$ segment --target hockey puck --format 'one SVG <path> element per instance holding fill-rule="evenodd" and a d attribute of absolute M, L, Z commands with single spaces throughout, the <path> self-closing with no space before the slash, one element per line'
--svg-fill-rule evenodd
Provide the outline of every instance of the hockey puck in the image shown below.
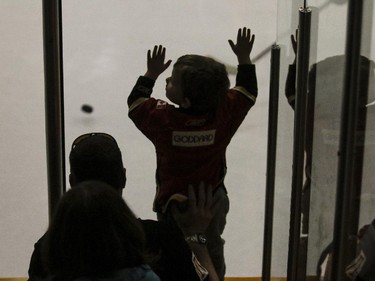
<path fill-rule="evenodd" d="M 85 105 L 82 105 L 81 110 L 86 113 L 92 113 L 93 111 L 93 107 L 87 104 L 83 104 Z"/>

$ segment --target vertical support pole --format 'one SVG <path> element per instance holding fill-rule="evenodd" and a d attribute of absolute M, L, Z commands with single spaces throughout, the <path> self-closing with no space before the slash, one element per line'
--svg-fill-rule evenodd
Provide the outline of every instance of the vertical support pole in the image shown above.
<path fill-rule="evenodd" d="M 271 51 L 271 64 L 270 83 L 268 129 L 267 159 L 266 186 L 265 213 L 264 231 L 263 250 L 262 277 L 262 281 L 270 281 L 271 277 L 272 242 L 273 224 L 274 197 L 275 189 L 275 178 L 276 156 L 277 141 L 278 115 L 279 91 L 280 61 L 280 47 L 277 45 L 273 45 Z"/>
<path fill-rule="evenodd" d="M 333 246 L 332 273 L 332 280 L 337 281 L 349 280 L 345 273 L 345 268 L 355 256 L 356 248 L 356 232 L 358 228 L 358 219 L 359 213 L 352 209 L 358 196 L 358 190 L 362 187 L 355 184 L 356 174 L 358 170 L 358 165 L 364 165 L 358 161 L 360 157 L 356 154 L 358 145 L 357 134 L 358 119 L 359 91 L 361 40 L 363 5 L 363 0 L 350 0 L 348 6 L 347 29 L 346 48 L 345 55 L 346 59 L 345 66 L 343 98 L 341 118 L 341 124 L 339 150 L 338 176 L 337 183 Z"/>
<path fill-rule="evenodd" d="M 63 91 L 63 74 L 62 51 L 62 37 L 61 14 L 61 0 L 43 0 L 43 26 L 44 48 L 44 66 L 45 86 L 46 140 L 47 158 L 48 196 L 49 218 L 51 219 L 58 201 L 65 190 L 65 159 L 64 136 Z"/>
<path fill-rule="evenodd" d="M 299 21 L 297 59 L 296 94 L 295 108 L 294 131 L 293 154 L 292 188 L 291 195 L 290 228 L 289 239 L 287 278 L 288 281 L 301 281 L 298 271 L 299 266 L 307 266 L 299 264 L 299 252 L 301 228 L 301 200 L 303 185 L 305 157 L 304 158 L 305 149 L 306 127 L 306 108 L 308 83 L 309 60 L 310 48 L 311 8 L 304 7 L 299 9 Z"/>

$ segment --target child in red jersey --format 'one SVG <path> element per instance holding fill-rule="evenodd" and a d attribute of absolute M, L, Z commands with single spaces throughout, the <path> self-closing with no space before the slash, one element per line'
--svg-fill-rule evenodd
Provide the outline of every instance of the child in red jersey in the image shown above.
<path fill-rule="evenodd" d="M 228 75 L 224 65 L 208 57 L 196 55 L 185 55 L 179 58 L 173 67 L 172 76 L 166 79 L 166 97 L 178 107 L 161 100 L 150 97 L 156 79 L 171 65 L 171 60 L 165 61 L 166 49 L 162 46 L 155 46 L 153 51 L 149 50 L 147 56 L 147 71 L 144 76 L 140 76 L 128 99 L 129 116 L 141 132 L 152 141 L 156 149 L 157 163 L 156 179 L 157 187 L 153 209 L 158 215 L 158 220 L 166 220 L 170 217 L 169 202 L 183 201 L 186 197 L 189 184 L 198 185 L 202 180 L 214 189 L 215 198 L 220 198 L 216 204 L 220 204 L 220 212 L 215 214 L 207 234 L 207 245 L 219 276 L 223 281 L 225 269 L 222 234 L 225 226 L 227 213 L 229 209 L 229 202 L 224 184 L 224 179 L 226 172 L 226 149 L 236 131 L 255 102 L 257 95 L 257 83 L 255 67 L 251 62 L 250 55 L 255 37 L 247 27 L 238 30 L 236 45 L 231 39 L 229 43 L 238 60 L 238 72 L 236 78 L 236 86 L 230 90 Z"/>

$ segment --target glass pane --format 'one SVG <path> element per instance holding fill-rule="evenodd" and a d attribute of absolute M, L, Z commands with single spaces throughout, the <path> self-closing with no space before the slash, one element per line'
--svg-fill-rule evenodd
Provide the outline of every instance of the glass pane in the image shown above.
<path fill-rule="evenodd" d="M 368 76 L 367 106 L 366 111 L 367 116 L 366 121 L 366 126 L 364 148 L 364 159 L 362 183 L 362 192 L 360 204 L 360 211 L 359 228 L 361 228 L 375 219 L 375 214 L 374 210 L 375 202 L 375 188 L 374 186 L 375 176 L 374 172 L 375 164 L 374 160 L 375 154 L 375 78 L 374 70 L 375 64 L 375 48 L 373 42 L 373 38 L 375 38 L 375 26 L 374 22 L 375 6 L 372 0 L 366 0 L 364 3 L 364 13 L 362 35 L 362 55 L 370 60 L 370 66 Z M 366 85 L 365 80 L 361 80 L 363 85 Z M 361 131 L 359 135 L 363 135 Z"/>
<path fill-rule="evenodd" d="M 66 119 L 66 143 L 68 152 L 70 144 L 76 136 L 89 131 L 105 131 L 111 134 L 117 139 L 122 150 L 127 171 L 128 181 L 124 196 L 139 217 L 156 219 L 151 209 L 155 191 L 155 153 L 153 145 L 138 131 L 127 115 L 126 100 L 139 75 L 143 75 L 146 70 L 146 52 L 156 44 L 163 44 L 167 49 L 167 57 L 174 62 L 182 55 L 190 53 L 212 56 L 226 65 L 229 73 L 232 87 L 234 84 L 237 61 L 228 44 L 227 39 L 236 39 L 238 28 L 248 25 L 257 36 L 252 55 L 257 68 L 259 95 L 257 103 L 248 115 L 228 147 L 227 156 L 228 172 L 225 181 L 231 202 L 231 206 L 224 235 L 228 276 L 261 276 L 265 172 L 265 166 L 267 127 L 269 68 L 269 54 L 266 49 L 273 43 L 275 36 L 275 18 L 276 6 L 274 1 L 258 1 L 256 6 L 247 0 L 235 1 L 219 0 L 199 1 L 148 1 L 144 0 L 130 1 L 107 1 L 91 0 L 77 1 L 63 1 L 64 37 L 64 51 Z M 154 97 L 164 99 L 165 79 L 171 74 L 171 67 L 159 77 L 153 92 Z M 80 110 L 83 103 L 94 107 L 91 115 Z"/>
<path fill-rule="evenodd" d="M 347 1 L 315 1 L 312 8 L 314 13 L 312 25 L 311 63 L 309 78 L 309 95 L 315 96 L 314 117 L 308 122 L 313 122 L 312 139 L 312 153 L 310 209 L 307 272 L 307 276 L 315 276 L 320 268 L 320 263 L 319 259 L 324 249 L 332 242 L 336 195 L 339 140 L 341 119 L 341 108 L 344 78 L 346 25 L 347 15 Z M 335 18 L 334 25 L 327 26 L 326 22 L 331 21 Z"/>
<path fill-rule="evenodd" d="M 285 94 L 286 92 L 286 83 L 289 67 L 289 65 L 293 63 L 295 56 L 291 43 L 291 35 L 294 34 L 298 26 L 298 11 L 302 1 L 295 1 L 283 0 L 278 2 L 277 29 L 277 43 L 280 47 L 281 51 L 280 70 L 279 107 L 277 144 L 276 173 L 275 185 L 274 220 L 272 250 L 271 277 L 287 277 L 287 269 L 289 234 L 290 206 L 292 171 L 293 143 L 294 115 L 293 109 L 289 104 Z"/>
<path fill-rule="evenodd" d="M 375 7 L 374 2 L 370 0 L 364 1 L 364 7 L 362 35 L 362 56 L 370 60 L 370 64 L 368 68 L 364 67 L 362 68 L 361 88 L 360 92 L 363 97 L 360 102 L 360 107 L 359 111 L 363 121 L 360 124 L 360 128 L 358 128 L 358 135 L 362 140 L 364 135 L 364 161 L 362 173 L 362 187 L 360 201 L 360 214 L 358 228 L 358 236 L 360 236 L 358 247 L 358 254 L 361 251 L 366 256 L 366 260 L 359 273 L 360 277 L 365 280 L 371 278 L 371 272 L 374 268 L 369 254 L 371 248 L 374 242 L 372 232 L 375 226 L 375 213 L 374 209 L 375 203 L 375 189 L 374 184 L 375 176 L 374 172 L 375 164 L 374 160 L 375 154 L 375 75 L 374 71 L 375 63 L 375 50 L 373 40 L 375 33 L 374 17 Z M 368 227 L 371 222 L 373 222 L 372 226 Z M 368 85 L 368 91 L 365 90 Z M 368 82 L 366 81 L 368 77 Z M 366 128 L 364 132 L 364 127 Z"/>
<path fill-rule="evenodd" d="M 26 276 L 30 258 L 34 243 L 45 231 L 48 221 L 48 213 L 46 171 L 44 100 L 43 59 L 41 1 L 0 0 L 0 34 L 1 38 L 0 45 L 0 120 L 1 143 L 0 148 L 1 168 L 0 187 L 0 226 L 1 232 L 0 255 L 0 277 L 21 276 Z"/>
<path fill-rule="evenodd" d="M 344 81 L 344 52 L 346 28 L 331 30 L 323 23 L 334 17 L 338 25 L 346 26 L 347 14 L 347 1 L 337 1 L 336 3 L 324 4 L 316 7 L 319 14 L 319 21 L 317 25 L 317 50 L 316 79 L 314 84 L 316 101 L 315 107 L 312 182 L 311 208 L 309 246 L 308 274 L 313 274 L 316 269 L 324 259 L 323 250 L 332 242 L 333 236 L 334 208 L 336 192 L 338 150 L 340 130 L 341 105 Z M 358 174 L 354 179 L 356 185 L 362 185 L 362 194 L 360 200 L 360 210 L 359 227 L 369 224 L 374 218 L 374 201 L 373 172 L 374 164 L 373 157 L 374 151 L 373 146 L 374 112 L 370 105 L 374 98 L 374 53 L 372 39 L 374 35 L 373 24 L 373 18 L 374 8 L 373 1 L 364 1 L 364 9 L 362 39 L 362 62 L 371 61 L 370 73 L 362 64 L 360 74 L 360 89 L 359 114 L 358 137 L 364 140 L 364 147 L 357 148 L 356 155 L 360 157 L 362 148 L 364 148 L 364 167 L 356 167 Z M 367 109 L 367 117 L 363 118 Z M 316 260 L 320 258 L 318 265 Z M 332 45 L 333 40 L 336 44 Z"/>
<path fill-rule="evenodd" d="M 310 200 L 310 212 L 308 244 L 307 276 L 315 276 L 320 255 L 325 248 L 332 240 L 336 193 L 338 139 L 340 122 L 344 59 L 346 28 L 347 1 L 315 1 L 308 7 L 312 8 L 312 16 L 309 87 L 309 97 L 315 97 L 315 106 L 309 106 L 309 112 L 314 109 L 316 117 L 309 117 L 307 126 L 306 159 L 306 180 L 311 179 L 311 184 L 309 190 L 305 184 L 304 195 L 311 189 Z M 289 226 L 290 198 L 284 196 L 290 192 L 292 168 L 293 112 L 287 113 L 288 108 L 285 96 L 280 95 L 280 102 L 277 171 L 278 172 L 276 181 L 274 245 L 273 253 L 272 276 L 286 276 Z M 278 44 L 285 48 L 281 72 L 285 80 L 288 74 L 288 65 L 292 63 L 294 58 L 290 35 L 295 35 L 295 31 L 298 26 L 298 8 L 303 5 L 302 1 L 279 1 L 278 16 Z M 304 230 L 304 217 L 302 217 L 302 233 Z M 281 88 L 280 92 L 284 92 L 285 83 Z M 326 22 L 333 23 L 329 27 Z"/>

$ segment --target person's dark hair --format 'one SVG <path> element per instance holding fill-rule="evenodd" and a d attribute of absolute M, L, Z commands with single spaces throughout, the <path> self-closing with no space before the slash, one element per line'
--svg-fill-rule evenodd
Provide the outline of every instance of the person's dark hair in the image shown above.
<path fill-rule="evenodd" d="M 79 136 L 73 143 L 69 157 L 71 173 L 74 177 L 77 183 L 87 180 L 97 180 L 102 181 L 116 188 L 124 187 L 124 169 L 121 152 L 115 139 L 110 135 L 103 133 L 90 133 Z"/>
<path fill-rule="evenodd" d="M 46 265 L 52 275 L 69 280 L 80 277 L 101 276 L 113 271 L 129 267 L 139 266 L 145 263 L 144 247 L 145 243 L 143 230 L 138 220 L 122 198 L 113 188 L 106 184 L 98 181 L 85 181 L 66 192 L 59 203 L 54 217 L 47 232 L 45 248 L 44 249 Z"/>
<path fill-rule="evenodd" d="M 190 100 L 192 110 L 199 112 L 206 112 L 215 110 L 222 99 L 227 92 L 230 84 L 227 71 L 224 65 L 208 57 L 197 55 L 184 55 L 178 59 L 174 65 L 174 69 L 181 75 L 181 86 L 184 96 Z"/>

